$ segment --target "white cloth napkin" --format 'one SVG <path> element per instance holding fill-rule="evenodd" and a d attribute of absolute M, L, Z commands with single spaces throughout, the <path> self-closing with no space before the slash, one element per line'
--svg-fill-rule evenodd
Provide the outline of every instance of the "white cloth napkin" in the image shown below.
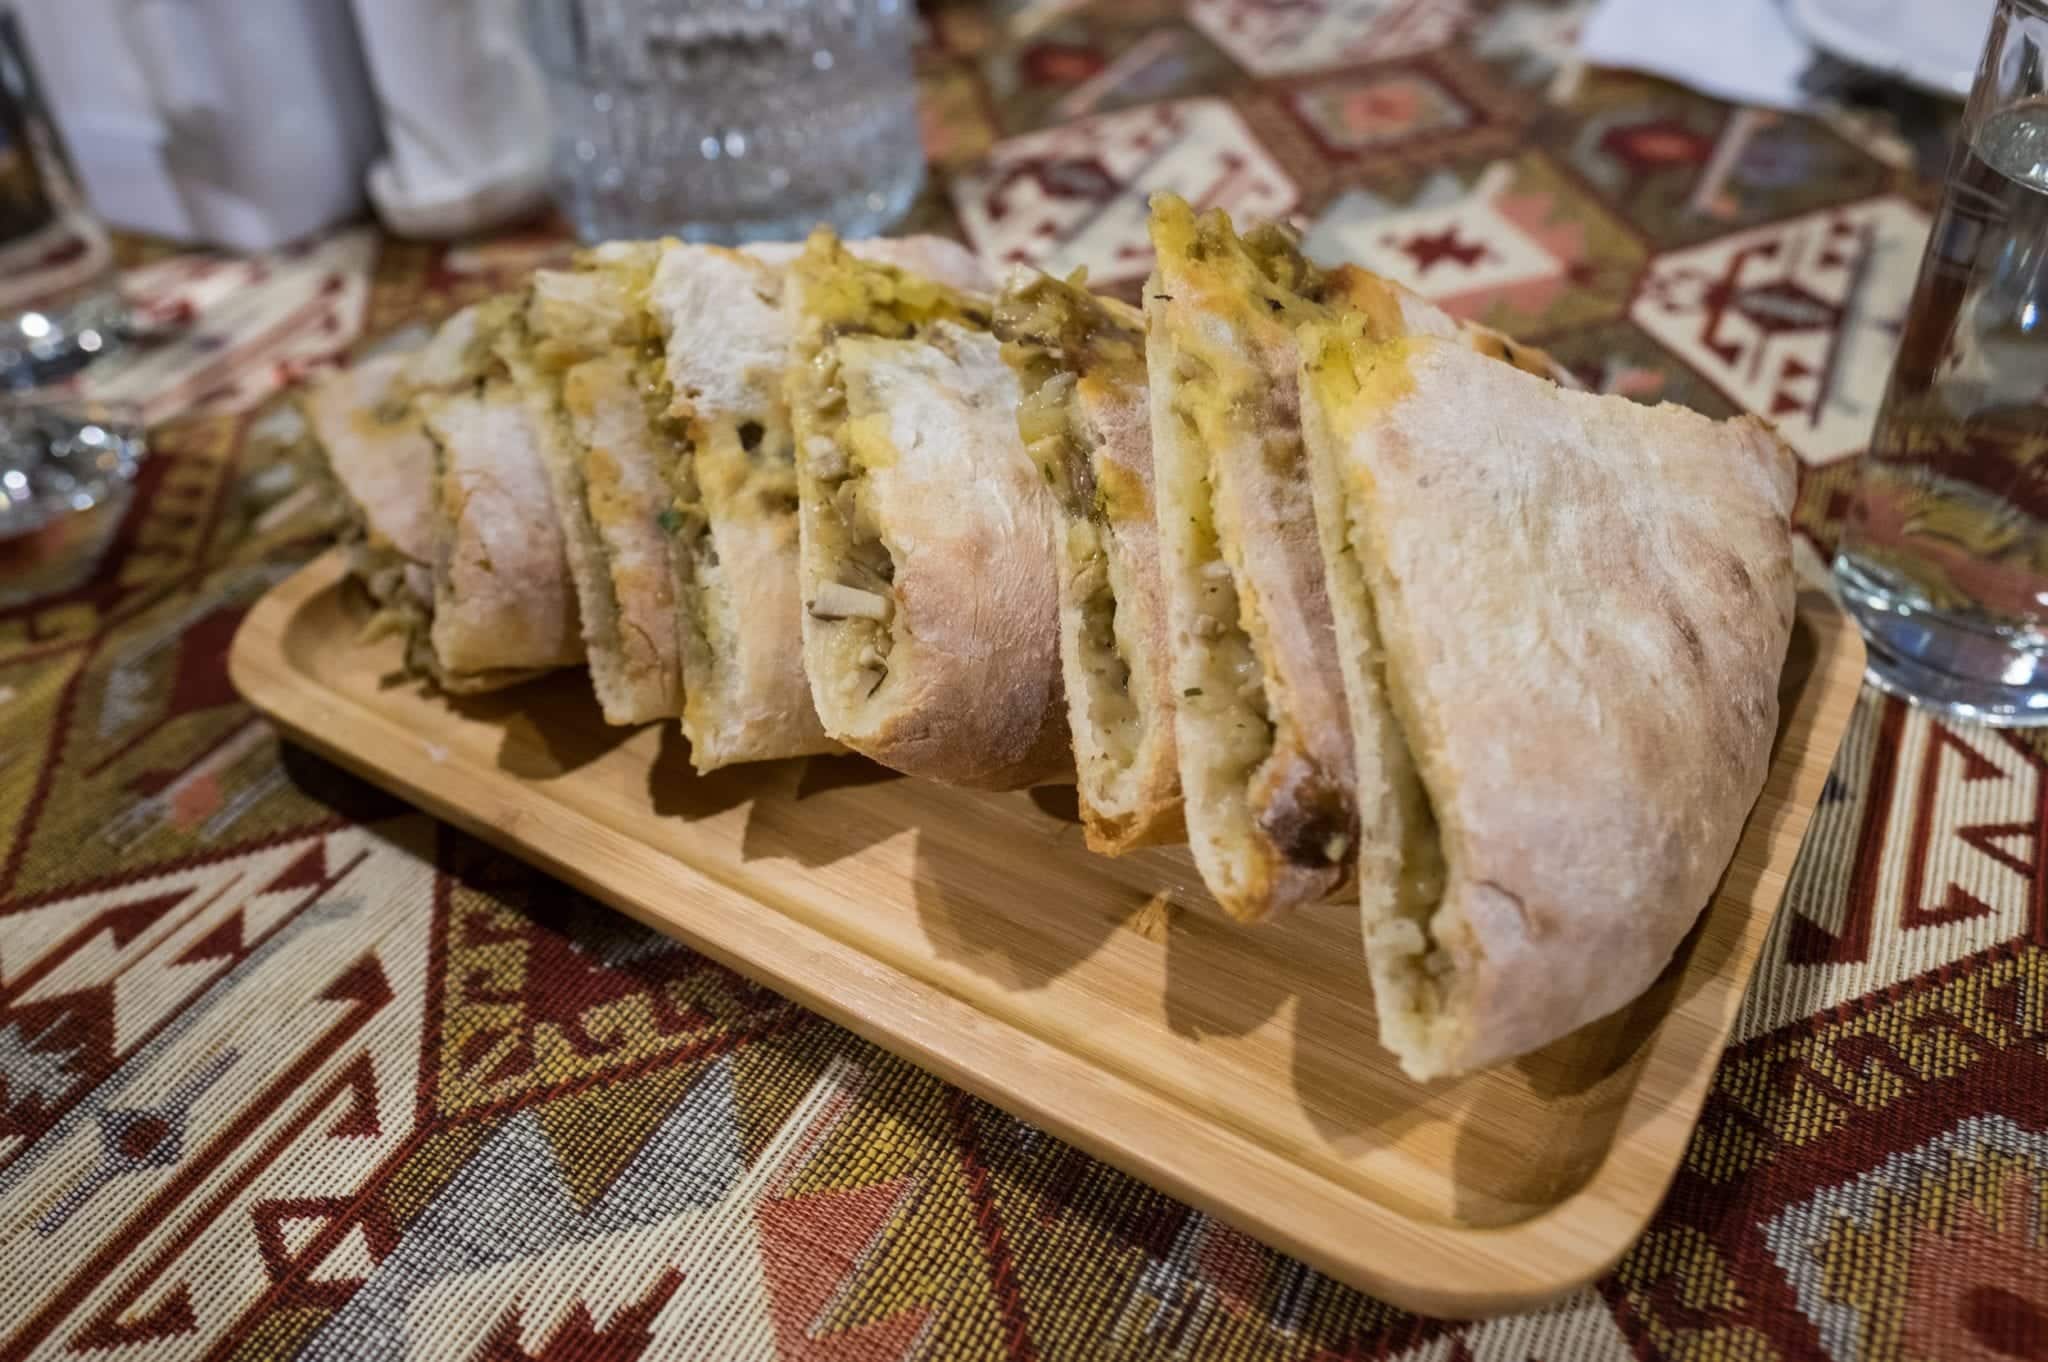
<path fill-rule="evenodd" d="M 1791 110 L 1807 108 L 1809 99 L 1799 88 L 1799 78 L 1815 58 L 1815 48 L 1777 0 L 1600 0 L 1580 32 L 1580 55 L 1591 63 L 1648 72 L 1734 102 Z"/>

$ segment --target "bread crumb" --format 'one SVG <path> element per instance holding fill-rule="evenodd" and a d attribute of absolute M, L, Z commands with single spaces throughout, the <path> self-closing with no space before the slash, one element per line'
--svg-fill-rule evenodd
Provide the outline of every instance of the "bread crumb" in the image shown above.
<path fill-rule="evenodd" d="M 448 748 L 440 744 L 430 743 L 425 746 L 426 755 L 435 765 L 445 764 L 450 754 Z"/>
<path fill-rule="evenodd" d="M 1159 944 L 1165 944 L 1172 920 L 1179 910 L 1165 893 L 1159 892 L 1153 894 L 1126 925 L 1140 936 Z"/>

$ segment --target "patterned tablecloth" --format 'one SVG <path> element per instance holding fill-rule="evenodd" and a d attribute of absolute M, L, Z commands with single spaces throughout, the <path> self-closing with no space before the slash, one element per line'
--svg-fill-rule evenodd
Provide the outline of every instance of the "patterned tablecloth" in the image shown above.
<path fill-rule="evenodd" d="M 1684 1168 L 1650 1231 L 1606 1280 L 1543 1313 L 1466 1326 L 1413 1318 L 1329 1281 L 279 742 L 228 687 L 223 651 L 250 602 L 319 549 L 285 466 L 271 467 L 243 412 L 357 336 L 476 297 L 560 246 L 543 233 L 445 251 L 384 243 L 365 228 L 274 259 L 235 262 L 128 247 L 134 290 L 190 328 L 121 380 L 172 421 L 126 510 L 0 549 L 0 1355 L 173 1358 L 425 1354 L 503 1358 L 1401 1358 L 2042 1356 L 2048 1333 L 2048 741 L 1942 724 L 1866 693 Z M 1244 215 L 1294 215 L 1318 252 L 1358 259 L 1469 315 L 1549 346 L 1596 388 L 1772 417 L 1803 458 L 1802 553 L 1817 565 L 1869 427 L 1925 229 L 1943 116 L 1909 100 L 1801 118 L 1729 108 L 1663 83 L 1572 66 L 1573 0 L 1108 0 L 936 14 L 921 62 L 935 175 L 913 225 L 961 233 L 992 262 L 1026 260 L 1130 291 L 1147 268 L 1142 194 L 1161 186 Z"/>

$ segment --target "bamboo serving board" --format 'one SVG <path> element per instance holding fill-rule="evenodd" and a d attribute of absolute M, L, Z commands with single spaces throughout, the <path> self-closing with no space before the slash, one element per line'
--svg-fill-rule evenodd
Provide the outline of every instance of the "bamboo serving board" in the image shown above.
<path fill-rule="evenodd" d="M 1677 1169 L 1858 691 L 1862 642 L 1823 596 L 1803 596 L 1782 688 L 1785 714 L 1768 782 L 1714 903 L 1657 985 L 1639 1002 L 1533 1056 L 1453 1083 L 1413 1084 L 1378 1045 L 1355 910 L 1330 905 L 1272 927 L 1232 927 L 1205 897 L 1184 848 L 1109 860 L 1085 852 L 1070 790 L 983 796 L 898 777 L 853 757 L 782 762 L 694 776 L 674 724 L 625 731 L 604 726 L 581 673 L 567 673 L 491 696 L 453 702 L 396 682 L 398 643 L 358 644 L 361 615 L 333 551 L 266 595 L 235 637 L 230 670 L 241 693 L 305 745 L 992 1102 L 1349 1283 L 1413 1310 L 1459 1317 L 1532 1306 L 1595 1279 L 1639 1236 Z"/>

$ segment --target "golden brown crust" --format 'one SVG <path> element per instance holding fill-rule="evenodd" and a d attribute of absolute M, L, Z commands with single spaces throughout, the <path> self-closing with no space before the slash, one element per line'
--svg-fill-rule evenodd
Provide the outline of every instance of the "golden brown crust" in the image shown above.
<path fill-rule="evenodd" d="M 1369 275 L 1319 272 L 1274 228 L 1239 239 L 1219 212 L 1198 220 L 1181 201 L 1163 195 L 1154 202 L 1153 238 L 1159 264 L 1146 289 L 1159 520 L 1171 619 L 1182 779 L 1191 844 L 1209 889 L 1232 915 L 1253 921 L 1328 896 L 1345 884 L 1357 839 L 1349 729 L 1300 438 L 1293 322 L 1304 312 L 1320 315 L 1326 299 L 1366 313 L 1390 331 L 1401 325 L 1398 299 Z"/>
<path fill-rule="evenodd" d="M 1567 392 L 1461 347 L 1423 339 L 1378 346 L 1320 331 L 1310 339 L 1311 381 L 1341 498 L 1387 676 L 1387 699 L 1439 829 L 1444 878 L 1441 899 L 1397 922 L 1384 886 L 1366 896 L 1368 941 L 1384 1038 L 1416 1077 L 1468 1071 L 1538 1047 L 1620 1006 L 1652 984 L 1714 889 L 1764 779 L 1777 717 L 1776 685 L 1790 633 L 1794 593 L 1788 522 L 1795 473 L 1789 451 L 1758 421 L 1717 424 L 1689 411 Z"/>

